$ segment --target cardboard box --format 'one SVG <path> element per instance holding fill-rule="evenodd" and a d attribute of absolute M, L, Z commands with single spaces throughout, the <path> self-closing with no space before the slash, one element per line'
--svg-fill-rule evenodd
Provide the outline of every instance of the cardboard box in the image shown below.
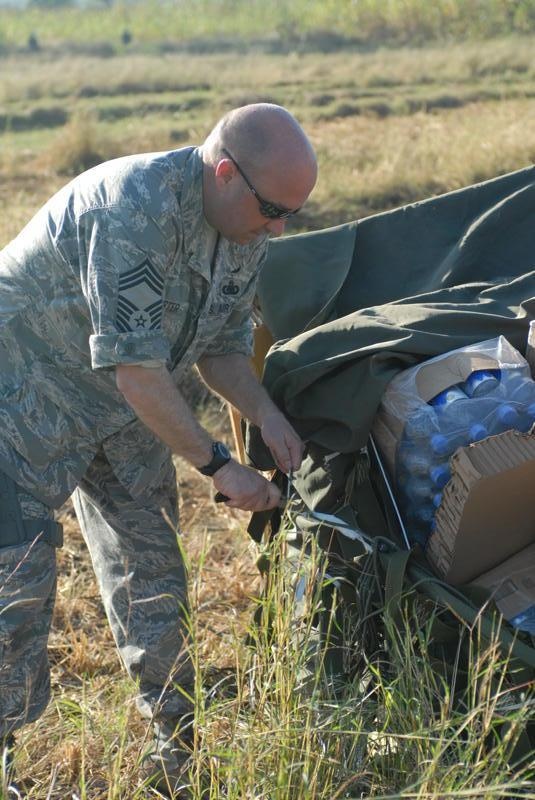
<path fill-rule="evenodd" d="M 535 629 L 535 434 L 510 430 L 456 450 L 449 461 L 452 477 L 443 489 L 440 504 L 435 514 L 433 532 L 427 540 L 426 555 L 437 574 L 452 585 L 480 583 L 493 591 L 500 611 L 514 624 L 519 614 L 527 614 Z M 428 401 L 450 386 L 462 384 L 472 372 L 483 369 L 519 369 L 521 374 L 529 376 L 528 364 L 503 336 L 434 358 L 400 373 L 389 384 L 373 426 L 373 433 L 392 481 L 396 483 L 396 453 L 408 421 L 416 418 Z M 411 513 L 410 500 L 400 485 L 401 516 Z M 532 327 L 533 363 L 535 368 L 535 323 Z M 459 414 L 459 430 L 467 424 Z M 440 428 L 440 419 L 437 415 L 437 432 L 448 433 Z M 487 418 L 478 420 L 487 426 Z M 415 527 L 413 537 L 418 533 Z"/>
<path fill-rule="evenodd" d="M 514 625 L 535 635 L 535 544 L 531 544 L 510 558 L 494 569 L 478 577 L 473 583 L 491 590 L 493 599 L 502 615 Z"/>
<path fill-rule="evenodd" d="M 428 560 L 440 576 L 453 585 L 471 582 L 479 576 L 500 565 L 505 569 L 506 561 L 535 544 L 535 436 L 531 433 L 524 434 L 516 431 L 508 431 L 458 450 L 451 458 L 452 477 L 444 489 L 441 503 L 435 518 L 435 529 L 428 542 L 426 553 Z"/>
<path fill-rule="evenodd" d="M 397 446 L 402 437 L 406 420 L 421 407 L 444 390 L 462 383 L 474 372 L 479 370 L 524 369 L 529 376 L 529 370 L 525 359 L 508 341 L 504 336 L 500 337 L 443 354 L 403 371 L 390 382 L 384 395 L 373 424 L 372 432 L 380 450 L 391 478 L 395 478 L 395 463 Z"/>

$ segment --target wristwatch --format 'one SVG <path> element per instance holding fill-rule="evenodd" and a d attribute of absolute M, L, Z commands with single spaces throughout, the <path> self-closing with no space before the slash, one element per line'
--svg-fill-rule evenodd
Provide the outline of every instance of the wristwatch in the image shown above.
<path fill-rule="evenodd" d="M 207 465 L 198 468 L 198 471 L 204 475 L 211 477 L 223 466 L 231 460 L 231 455 L 227 447 L 221 441 L 214 441 L 212 444 L 212 451 L 213 455 L 211 460 Z"/>

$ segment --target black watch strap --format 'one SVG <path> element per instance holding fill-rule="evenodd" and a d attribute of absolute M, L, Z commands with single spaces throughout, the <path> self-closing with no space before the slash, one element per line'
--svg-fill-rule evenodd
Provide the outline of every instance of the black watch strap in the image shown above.
<path fill-rule="evenodd" d="M 212 444 L 212 460 L 205 466 L 198 468 L 198 471 L 204 475 L 211 477 L 223 466 L 231 460 L 231 454 L 227 447 L 221 442 L 215 440 Z"/>

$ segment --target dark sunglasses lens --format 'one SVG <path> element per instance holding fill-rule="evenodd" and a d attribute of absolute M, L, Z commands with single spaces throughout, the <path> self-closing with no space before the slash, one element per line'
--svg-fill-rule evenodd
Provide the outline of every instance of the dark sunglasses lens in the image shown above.
<path fill-rule="evenodd" d="M 261 214 L 267 218 L 272 219 L 285 219 L 292 215 L 293 212 L 281 209 L 275 205 L 268 202 L 261 202 L 260 205 L 260 210 Z"/>

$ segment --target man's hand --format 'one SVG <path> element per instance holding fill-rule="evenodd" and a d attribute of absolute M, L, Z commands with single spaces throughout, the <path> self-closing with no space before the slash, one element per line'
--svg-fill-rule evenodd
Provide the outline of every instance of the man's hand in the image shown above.
<path fill-rule="evenodd" d="M 254 470 L 241 465 L 232 459 L 217 471 L 212 478 L 215 488 L 223 494 L 230 498 L 225 504 L 230 507 L 250 511 L 259 511 L 271 509 L 279 505 L 281 498 L 279 489 Z"/>
<path fill-rule="evenodd" d="M 238 353 L 232 353 L 225 356 L 205 357 L 199 361 L 197 366 L 205 382 L 240 411 L 242 415 L 260 428 L 263 440 L 269 448 L 278 467 L 287 474 L 291 470 L 297 470 L 301 464 L 304 447 L 303 443 L 291 425 L 269 396 L 254 374 L 248 357 Z"/>
<path fill-rule="evenodd" d="M 276 409 L 263 417 L 260 428 L 263 441 L 268 446 L 279 469 L 286 474 L 298 470 L 301 464 L 304 450 L 304 444 L 284 415 Z"/>

